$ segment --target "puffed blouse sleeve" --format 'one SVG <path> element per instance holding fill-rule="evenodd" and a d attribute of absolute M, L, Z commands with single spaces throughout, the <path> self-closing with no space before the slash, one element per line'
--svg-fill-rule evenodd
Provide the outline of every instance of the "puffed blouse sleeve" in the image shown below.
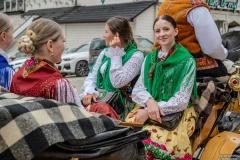
<path fill-rule="evenodd" d="M 96 83 L 98 70 L 102 62 L 102 59 L 105 53 L 105 48 L 99 55 L 96 61 L 94 66 L 93 67 L 92 72 L 89 72 L 89 75 L 85 78 L 84 83 L 81 89 L 82 89 L 83 93 L 80 96 L 81 99 L 87 95 L 88 94 L 93 94 L 97 97 L 99 94 L 99 92 L 95 90 L 96 86 L 97 88 Z"/>
<path fill-rule="evenodd" d="M 144 56 L 142 52 L 140 51 L 135 52 L 131 58 L 124 64 L 122 64 L 122 57 L 126 54 L 123 48 L 115 47 L 117 48 L 112 48 L 110 47 L 108 51 L 107 50 L 105 55 L 111 59 L 110 74 L 110 80 L 112 84 L 115 88 L 120 88 L 126 85 L 127 84 L 138 75 L 140 74 L 141 66 L 143 62 L 144 58 Z"/>

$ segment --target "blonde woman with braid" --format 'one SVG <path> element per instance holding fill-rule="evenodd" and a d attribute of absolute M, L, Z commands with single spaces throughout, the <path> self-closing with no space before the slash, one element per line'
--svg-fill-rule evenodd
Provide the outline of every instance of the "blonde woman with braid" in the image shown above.
<path fill-rule="evenodd" d="M 15 73 L 12 67 L 8 63 L 8 57 L 6 53 L 5 52 L 11 44 L 13 40 L 13 33 L 14 31 L 13 24 L 10 18 L 5 14 L 0 12 L 0 86 L 1 86 L 9 90 L 13 75 Z"/>
<path fill-rule="evenodd" d="M 63 103 L 74 103 L 81 107 L 82 107 L 78 93 L 76 89 L 70 84 L 68 80 L 62 77 L 62 76 L 54 64 L 60 62 L 61 58 L 64 48 L 64 43 L 65 41 L 62 30 L 59 24 L 51 20 L 45 19 L 38 19 L 31 24 L 27 30 L 26 34 L 19 39 L 18 48 L 19 51 L 32 56 L 30 59 L 26 60 L 25 64 L 17 71 L 13 78 L 10 90 L 12 92 L 20 95 L 38 97 L 43 97 L 49 99 L 54 99 L 59 101 Z"/>

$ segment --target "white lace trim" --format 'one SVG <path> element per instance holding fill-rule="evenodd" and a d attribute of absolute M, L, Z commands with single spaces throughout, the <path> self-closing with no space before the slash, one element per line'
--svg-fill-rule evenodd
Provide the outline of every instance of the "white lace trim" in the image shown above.
<path fill-rule="evenodd" d="M 167 58 L 168 52 L 162 52 L 161 49 L 158 53 L 158 58 L 164 58 L 165 60 L 166 56 Z"/>
<path fill-rule="evenodd" d="M 146 102 L 150 99 L 148 98 L 152 98 L 152 97 L 149 92 L 148 92 L 146 87 L 144 85 L 144 68 L 145 60 L 147 59 L 145 59 L 142 65 L 141 70 L 141 75 L 140 75 L 138 80 L 135 85 L 132 92 L 132 100 L 139 105 L 143 107 L 146 107 Z"/>
<path fill-rule="evenodd" d="M 83 109 L 79 95 L 76 89 L 65 79 L 61 79 L 57 81 L 57 97 L 54 98 L 56 99 L 62 103 L 74 103 L 80 107 L 82 107 Z M 53 91 L 52 93 L 54 94 Z"/>
<path fill-rule="evenodd" d="M 138 51 L 133 54 L 133 55 L 123 66 L 122 63 L 122 58 L 118 56 L 115 56 L 111 58 L 110 77 L 111 82 L 114 87 L 116 88 L 120 88 L 126 85 L 127 84 L 139 74 L 140 74 L 141 66 L 143 62 L 144 58 L 144 56 L 142 52 Z"/>
<path fill-rule="evenodd" d="M 192 67 L 194 62 L 192 61 L 194 60 L 190 60 L 189 63 L 184 64 L 190 69 L 185 73 L 187 73 L 184 78 L 183 80 L 179 91 L 175 93 L 176 94 L 167 101 L 169 102 L 165 102 L 163 101 L 158 103 L 161 108 L 166 115 L 169 114 L 185 110 L 187 108 L 189 101 L 190 97 L 192 93 L 194 82 L 195 69 Z"/>
<path fill-rule="evenodd" d="M 108 50 L 108 51 L 105 52 L 105 55 L 110 58 L 115 57 L 113 56 L 118 56 L 122 57 L 126 54 L 124 50 L 124 48 L 121 48 L 117 46 L 114 48 L 110 47 Z"/>

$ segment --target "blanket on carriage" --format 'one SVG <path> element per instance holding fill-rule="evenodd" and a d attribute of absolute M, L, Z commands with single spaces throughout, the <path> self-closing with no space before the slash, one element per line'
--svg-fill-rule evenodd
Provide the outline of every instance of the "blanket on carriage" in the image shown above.
<path fill-rule="evenodd" d="M 90 113 L 73 104 L 61 104 L 54 100 L 39 98 L 20 96 L 9 92 L 0 87 L 0 160 L 29 160 L 52 145 L 61 142 L 72 139 L 84 139 L 114 128 L 114 127 L 121 122 L 96 113 Z"/>
<path fill-rule="evenodd" d="M 199 98 L 194 100 L 193 97 L 191 97 L 193 104 L 195 110 L 197 114 L 197 119 L 194 134 L 193 132 L 192 138 L 195 138 L 200 134 L 203 124 L 207 121 L 208 117 L 210 114 L 215 103 L 216 104 L 217 104 L 221 102 L 228 102 L 230 97 L 230 92 L 221 82 L 217 83 L 216 83 L 212 81 L 208 81 L 208 82 L 197 83 L 197 90 Z"/>

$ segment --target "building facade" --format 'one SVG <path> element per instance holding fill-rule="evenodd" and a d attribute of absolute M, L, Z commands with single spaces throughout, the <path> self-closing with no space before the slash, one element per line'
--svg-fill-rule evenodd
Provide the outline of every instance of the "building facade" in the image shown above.
<path fill-rule="evenodd" d="M 130 22 L 134 34 L 147 38 L 154 41 L 154 37 L 152 27 L 153 22 L 156 17 L 157 11 L 163 0 L 4 0 L 1 10 L 7 14 L 10 15 L 13 20 L 15 29 L 15 43 L 9 48 L 9 52 L 16 51 L 16 43 L 18 38 L 25 33 L 26 25 L 33 19 L 41 17 L 53 19 L 61 25 L 66 39 L 66 47 L 70 48 L 73 47 L 77 47 L 83 43 L 90 41 L 94 38 L 103 36 L 105 24 L 108 18 L 117 15 L 125 16 Z M 210 6 L 212 15 L 218 27 L 221 34 L 223 34 L 229 31 L 235 30 L 239 28 L 240 20 L 240 5 L 238 0 L 206 0 L 206 3 Z"/>

